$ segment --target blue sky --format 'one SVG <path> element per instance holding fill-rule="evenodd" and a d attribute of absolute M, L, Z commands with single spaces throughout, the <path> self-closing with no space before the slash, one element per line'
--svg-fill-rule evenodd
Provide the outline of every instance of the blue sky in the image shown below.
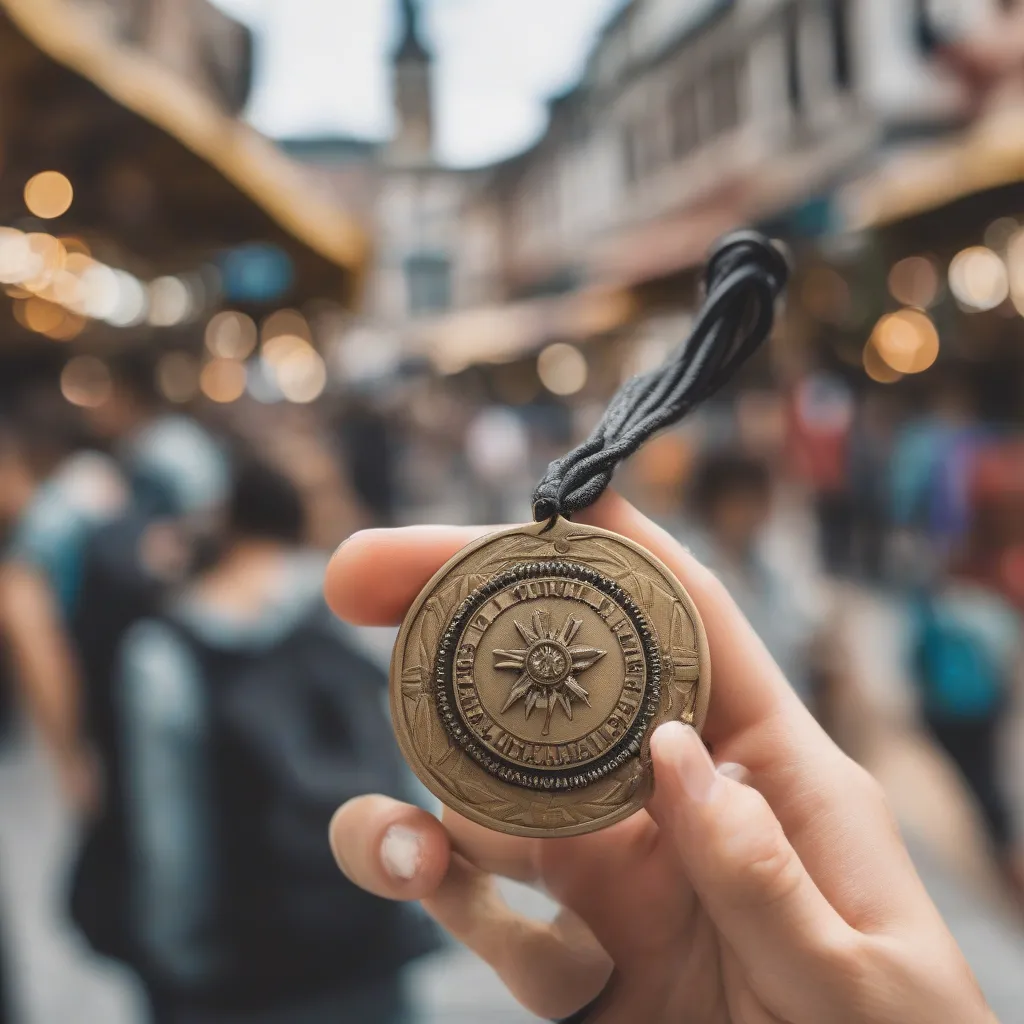
<path fill-rule="evenodd" d="M 442 160 L 458 166 L 473 166 L 509 155 L 532 142 L 545 126 L 545 99 L 575 82 L 600 27 L 625 0 L 421 0 L 428 36 L 437 55 L 438 154 Z M 257 127 L 274 137 L 334 131 L 370 137 L 385 137 L 392 127 L 386 57 L 395 37 L 397 0 L 214 0 L 220 7 L 250 24 L 258 34 L 257 81 L 248 116 Z"/>

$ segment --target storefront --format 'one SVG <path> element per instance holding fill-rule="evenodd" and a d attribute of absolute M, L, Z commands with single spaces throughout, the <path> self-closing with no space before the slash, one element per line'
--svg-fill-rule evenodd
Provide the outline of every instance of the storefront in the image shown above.
<path fill-rule="evenodd" d="M 138 47 L 111 34 L 90 7 L 61 0 L 0 0 L 0 277 L 6 296 L 0 296 L 0 356 L 9 366 L 46 367 L 67 360 L 68 351 L 101 352 L 120 345 L 139 344 L 198 353 L 215 332 L 209 356 L 243 360 L 255 343 L 258 325 L 277 322 L 281 333 L 318 346 L 317 313 L 344 313 L 356 304 L 368 243 L 361 226 L 335 203 L 317 198 L 300 168 L 195 82 L 183 78 Z"/>

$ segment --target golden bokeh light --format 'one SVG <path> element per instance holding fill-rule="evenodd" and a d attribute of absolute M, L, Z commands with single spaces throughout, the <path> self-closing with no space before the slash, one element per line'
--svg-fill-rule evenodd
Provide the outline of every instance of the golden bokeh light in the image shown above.
<path fill-rule="evenodd" d="M 62 372 L 60 380 L 62 393 L 67 401 L 74 405 L 87 408 L 96 408 L 102 405 L 109 399 L 113 388 L 111 376 L 107 367 L 99 358 L 92 356 L 79 356 L 69 360 Z"/>
<path fill-rule="evenodd" d="M 251 317 L 236 311 L 227 310 L 216 314 L 209 322 L 205 332 L 205 343 L 210 354 L 219 359 L 236 360 L 243 360 L 253 352 L 257 343 L 257 328 Z"/>
<path fill-rule="evenodd" d="M 58 305 L 38 297 L 32 297 L 25 301 L 24 310 L 24 323 L 32 331 L 42 334 L 47 334 L 60 328 L 65 318 L 65 311 Z"/>
<path fill-rule="evenodd" d="M 932 366 L 938 357 L 940 344 L 937 330 L 926 314 L 918 309 L 907 308 L 881 318 L 872 335 L 869 345 L 875 349 L 879 357 L 893 370 L 901 374 L 913 374 L 923 372 Z"/>
<path fill-rule="evenodd" d="M 555 343 L 545 348 L 538 356 L 537 371 L 542 384 L 553 394 L 561 396 L 569 396 L 577 393 L 585 386 L 588 376 L 587 362 L 583 354 L 574 346 L 563 343 Z"/>
<path fill-rule="evenodd" d="M 198 394 L 200 373 L 198 360 L 190 353 L 178 351 L 165 354 L 157 363 L 156 376 L 158 388 L 167 400 L 176 404 L 183 404 L 192 400 Z"/>
<path fill-rule="evenodd" d="M 276 335 L 263 343 L 261 353 L 263 361 L 272 367 L 276 367 L 292 357 L 297 356 L 301 357 L 307 351 L 313 352 L 311 345 L 303 338 L 297 335 L 289 334 Z"/>
<path fill-rule="evenodd" d="M 924 256 L 912 256 L 899 261 L 892 266 L 888 278 L 888 287 L 892 296 L 903 305 L 927 308 L 933 305 L 939 295 L 941 283 L 938 267 L 931 258 Z"/>
<path fill-rule="evenodd" d="M 66 269 L 57 272 L 46 291 L 46 297 L 59 304 L 69 309 L 76 310 L 81 308 L 85 299 L 85 287 L 80 277 L 72 271 Z"/>
<path fill-rule="evenodd" d="M 288 401 L 301 404 L 313 402 L 323 393 L 327 380 L 326 366 L 322 357 L 310 346 L 303 342 L 301 348 L 297 348 L 274 365 L 273 370 L 276 381 L 281 392 Z"/>
<path fill-rule="evenodd" d="M 260 336 L 264 344 L 270 340 L 279 336 L 288 335 L 296 336 L 308 343 L 312 343 L 312 333 L 306 318 L 298 311 L 294 309 L 282 309 L 269 315 L 263 320 L 260 330 Z"/>
<path fill-rule="evenodd" d="M 25 236 L 29 251 L 29 257 L 26 263 L 26 274 L 20 282 L 26 289 L 35 292 L 44 291 L 50 284 L 57 273 L 66 267 L 67 254 L 61 242 L 52 235 L 36 232 Z"/>
<path fill-rule="evenodd" d="M 72 205 L 74 193 L 70 180 L 59 171 L 43 171 L 33 176 L 26 184 L 24 190 L 24 198 L 26 206 L 33 215 L 42 219 L 52 219 L 62 216 Z"/>
<path fill-rule="evenodd" d="M 905 376 L 891 367 L 881 357 L 873 342 L 869 340 L 863 351 L 863 367 L 868 377 L 877 383 L 888 384 L 894 384 Z"/>
<path fill-rule="evenodd" d="M 216 403 L 226 404 L 236 401 L 244 393 L 246 385 L 246 370 L 243 363 L 235 359 L 217 357 L 213 359 L 204 366 L 200 375 L 200 388 L 205 396 Z"/>
<path fill-rule="evenodd" d="M 952 260 L 949 271 L 949 286 L 955 297 L 965 308 L 976 311 L 987 311 L 997 308 L 1007 299 L 1010 291 L 1009 277 L 1006 265 L 998 254 L 984 246 L 975 246 L 962 251 Z"/>
<path fill-rule="evenodd" d="M 91 246 L 82 238 L 78 236 L 60 236 L 59 240 L 62 244 L 69 255 L 76 254 L 88 257 L 92 256 Z"/>
<path fill-rule="evenodd" d="M 53 329 L 46 332 L 47 337 L 59 341 L 69 341 L 78 337 L 88 324 L 85 318 L 69 311 L 64 311 L 64 315 L 59 325 Z"/>

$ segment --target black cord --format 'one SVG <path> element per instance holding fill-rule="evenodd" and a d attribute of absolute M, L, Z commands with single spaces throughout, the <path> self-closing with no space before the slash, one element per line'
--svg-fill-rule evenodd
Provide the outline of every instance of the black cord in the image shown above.
<path fill-rule="evenodd" d="M 752 230 L 728 234 L 711 253 L 705 276 L 707 296 L 689 338 L 661 367 L 628 380 L 612 399 L 599 424 L 587 440 L 563 457 L 551 463 L 533 495 L 533 517 L 539 522 L 584 509 L 597 500 L 610 483 L 616 467 L 659 430 L 676 423 L 723 387 L 772 332 L 775 304 L 788 281 L 789 269 L 784 253 L 766 237 Z"/>

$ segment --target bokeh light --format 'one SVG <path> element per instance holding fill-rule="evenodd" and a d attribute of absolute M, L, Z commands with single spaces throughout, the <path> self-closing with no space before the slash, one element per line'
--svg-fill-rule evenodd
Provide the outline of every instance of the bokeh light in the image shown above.
<path fill-rule="evenodd" d="M 1019 231 L 1009 243 L 1007 249 L 1007 265 L 1011 298 L 1018 313 L 1024 316 L 1024 231 Z"/>
<path fill-rule="evenodd" d="M 300 336 L 291 334 L 282 334 L 271 338 L 263 344 L 261 352 L 263 361 L 271 367 L 275 368 L 290 358 L 296 355 L 301 356 L 306 350 L 313 351 L 308 342 Z"/>
<path fill-rule="evenodd" d="M 64 310 L 61 322 L 54 328 L 46 332 L 47 337 L 59 341 L 69 341 L 79 336 L 87 325 L 86 319 L 70 311 Z"/>
<path fill-rule="evenodd" d="M 200 387 L 204 395 L 212 401 L 223 404 L 234 402 L 244 394 L 246 383 L 246 372 L 244 364 L 236 359 L 224 358 L 214 358 L 203 367 L 200 377 Z"/>
<path fill-rule="evenodd" d="M 61 391 L 66 400 L 74 405 L 89 408 L 96 408 L 104 404 L 110 397 L 113 385 L 110 373 L 103 361 L 94 356 L 78 356 L 70 360 L 63 369 L 61 376 Z"/>
<path fill-rule="evenodd" d="M 44 171 L 33 176 L 26 184 L 24 190 L 24 198 L 26 206 L 33 215 L 42 219 L 53 219 L 61 216 L 69 210 L 72 204 L 74 194 L 71 182 L 65 175 L 57 171 Z"/>
<path fill-rule="evenodd" d="M 20 281 L 26 289 L 35 292 L 41 292 L 49 286 L 56 274 L 66 267 L 67 254 L 59 240 L 53 236 L 45 233 L 31 233 L 26 236 L 29 252 L 28 260 L 25 265 L 25 274 Z"/>
<path fill-rule="evenodd" d="M 24 322 L 31 330 L 41 334 L 46 334 L 59 329 L 65 318 L 65 312 L 60 306 L 38 297 L 32 297 L 25 301 L 24 312 Z"/>
<path fill-rule="evenodd" d="M 296 347 L 283 358 L 273 364 L 273 374 L 279 388 L 286 399 L 294 403 L 309 403 L 315 401 L 324 391 L 327 380 L 326 366 L 321 356 L 308 344 L 302 343 L 302 347 Z"/>
<path fill-rule="evenodd" d="M 126 327 L 138 325 L 146 319 L 149 300 L 147 291 L 141 281 L 125 271 L 113 270 L 116 286 L 116 298 L 112 308 L 104 318 L 111 326 Z"/>
<path fill-rule="evenodd" d="M 284 309 L 275 312 L 266 317 L 262 323 L 260 330 L 260 335 L 264 344 L 269 340 L 279 336 L 288 335 L 297 336 L 308 343 L 312 342 L 312 333 L 308 321 L 301 313 L 293 309 Z"/>
<path fill-rule="evenodd" d="M 240 360 L 247 358 L 255 349 L 257 342 L 257 328 L 251 317 L 236 311 L 226 310 L 215 315 L 208 323 L 205 334 L 205 343 L 210 354 L 219 359 Z"/>
<path fill-rule="evenodd" d="M 95 263 L 83 269 L 79 276 L 85 289 L 81 312 L 94 319 L 107 319 L 117 307 L 119 296 L 119 284 L 115 272 L 109 267 L 99 263 Z"/>
<path fill-rule="evenodd" d="M 939 337 L 935 326 L 925 313 L 917 309 L 908 308 L 881 318 L 873 333 L 869 344 L 891 369 L 901 374 L 913 374 L 923 372 L 933 365 L 939 354 Z"/>
<path fill-rule="evenodd" d="M 192 311 L 192 296 L 187 286 L 181 279 L 171 276 L 156 278 L 149 286 L 149 306 L 148 319 L 150 324 L 157 327 L 168 327 L 177 325 L 188 319 Z"/>
<path fill-rule="evenodd" d="M 199 391 L 199 380 L 200 374 L 199 363 L 196 357 L 187 352 L 178 351 L 166 353 L 159 361 L 156 370 L 157 387 L 168 401 L 178 404 L 184 404 L 195 398 Z"/>
<path fill-rule="evenodd" d="M 863 351 L 863 368 L 868 377 L 877 383 L 888 384 L 894 384 L 905 376 L 891 367 L 883 360 L 873 342 L 869 340 Z"/>
<path fill-rule="evenodd" d="M 538 357 L 537 368 L 538 375 L 542 383 L 551 393 L 562 396 L 569 396 L 577 393 L 585 386 L 588 375 L 587 363 L 583 354 L 574 346 L 563 343 L 555 343 L 545 348 Z"/>
<path fill-rule="evenodd" d="M 952 261 L 949 271 L 950 288 L 957 300 L 969 310 L 986 311 L 994 309 L 1003 303 L 1009 295 L 1009 278 L 1006 265 L 1000 257 L 989 248 L 978 246 L 963 250 Z"/>
<path fill-rule="evenodd" d="M 926 256 L 912 256 L 899 261 L 891 268 L 888 278 L 888 287 L 892 297 L 903 305 L 927 308 L 933 305 L 939 295 L 941 284 L 939 270 L 934 261 Z"/>
<path fill-rule="evenodd" d="M 60 241 L 69 255 L 76 254 L 91 257 L 92 253 L 91 248 L 86 240 L 78 236 L 60 236 Z"/>
<path fill-rule="evenodd" d="M 985 231 L 983 242 L 986 247 L 1000 254 L 1005 252 L 1009 244 L 1021 227 L 1016 220 L 1010 217 L 1002 217 L 992 222 Z"/>

